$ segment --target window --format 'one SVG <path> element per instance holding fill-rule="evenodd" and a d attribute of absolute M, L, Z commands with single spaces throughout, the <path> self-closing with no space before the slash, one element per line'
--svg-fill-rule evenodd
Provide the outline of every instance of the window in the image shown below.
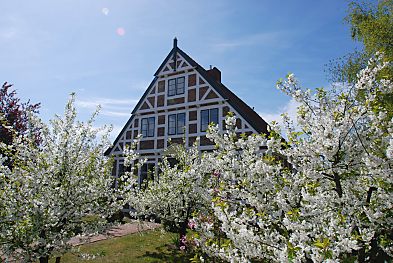
<path fill-rule="evenodd" d="M 201 131 L 206 131 L 210 123 L 218 124 L 218 109 L 216 108 L 214 109 L 202 110 L 201 113 Z"/>
<path fill-rule="evenodd" d="M 202 110 L 201 113 L 201 131 L 206 131 L 208 127 L 209 123 L 209 110 Z"/>
<path fill-rule="evenodd" d="M 141 121 L 141 132 L 143 137 L 154 137 L 155 121 L 155 117 L 151 117 L 147 118 L 143 118 Z"/>
<path fill-rule="evenodd" d="M 154 181 L 155 169 L 155 164 L 153 163 L 146 163 L 142 165 L 140 175 L 140 184 L 143 188 L 147 187 L 149 181 Z"/>
<path fill-rule="evenodd" d="M 176 134 L 176 114 L 173 114 L 168 116 L 168 133 L 169 135 L 173 135 Z"/>
<path fill-rule="evenodd" d="M 185 77 L 179 77 L 181 78 L 177 78 L 176 87 L 176 93 L 177 95 L 182 94 L 184 94 L 185 84 Z"/>
<path fill-rule="evenodd" d="M 185 113 L 181 113 L 177 114 L 177 134 L 184 134 L 185 120 Z"/>
<path fill-rule="evenodd" d="M 168 80 L 168 96 L 172 96 L 177 95 L 184 94 L 185 86 L 185 77 L 179 77 L 177 78 L 176 78 Z"/>
<path fill-rule="evenodd" d="M 174 114 L 168 115 L 168 135 L 182 134 L 184 133 L 185 121 L 185 113 L 177 113 L 179 114 Z"/>
<path fill-rule="evenodd" d="M 168 96 L 171 96 L 176 95 L 176 79 L 170 79 L 168 82 Z"/>

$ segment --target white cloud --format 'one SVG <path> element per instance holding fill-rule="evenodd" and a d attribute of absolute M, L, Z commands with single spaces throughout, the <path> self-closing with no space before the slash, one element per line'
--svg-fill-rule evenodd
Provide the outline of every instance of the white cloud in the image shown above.
<path fill-rule="evenodd" d="M 88 100 L 79 100 L 81 99 L 76 100 L 76 105 L 79 107 L 94 111 L 100 104 L 101 108 L 100 114 L 106 116 L 117 117 L 121 117 L 130 116 L 133 108 L 137 104 L 138 100 L 132 99 L 121 99 L 101 98 L 95 98 Z"/>
<path fill-rule="evenodd" d="M 123 105 L 123 106 L 134 105 L 138 102 L 138 100 L 132 99 L 120 99 L 100 98 L 92 98 L 94 99 L 86 100 L 82 100 L 78 99 L 76 102 L 77 105 L 84 108 L 88 108 L 93 109 L 97 107 L 97 105 L 102 105 L 100 106 L 104 107 L 106 106 L 110 108 L 117 107 Z"/>
<path fill-rule="evenodd" d="M 269 123 L 273 121 L 275 121 L 282 125 L 282 119 L 281 114 L 286 113 L 287 113 L 290 118 L 294 123 L 296 126 L 296 118 L 297 108 L 300 104 L 297 102 L 292 98 L 292 99 L 288 101 L 285 105 L 281 107 L 275 112 L 258 112 L 258 113 L 263 119 Z"/>
<path fill-rule="evenodd" d="M 275 48 L 280 47 L 284 47 L 289 45 L 290 41 L 288 41 L 288 37 L 292 37 L 290 33 L 281 31 L 276 31 L 274 32 L 267 32 L 250 35 L 245 36 L 235 39 L 224 40 L 218 41 L 212 45 L 214 49 L 222 50 L 226 50 L 246 46 L 260 45 L 267 46 L 274 46 Z"/>
<path fill-rule="evenodd" d="M 130 108 L 128 112 L 114 111 L 108 111 L 104 110 L 102 111 L 102 115 L 109 116 L 117 117 L 130 116 L 131 114 L 131 110 Z"/>
<path fill-rule="evenodd" d="M 4 29 L 0 29 L 0 39 L 10 40 L 14 38 L 17 34 L 17 33 L 16 29 L 12 28 L 6 28 Z"/>

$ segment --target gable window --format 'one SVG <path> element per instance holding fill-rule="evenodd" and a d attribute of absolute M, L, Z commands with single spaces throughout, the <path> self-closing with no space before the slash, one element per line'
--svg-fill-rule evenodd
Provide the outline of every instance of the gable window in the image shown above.
<path fill-rule="evenodd" d="M 210 123 L 218 124 L 218 108 L 213 108 L 215 109 L 211 109 L 203 110 L 201 112 L 201 131 L 206 131 Z"/>
<path fill-rule="evenodd" d="M 185 86 L 185 77 L 177 77 L 179 78 L 169 79 L 168 82 L 168 96 L 172 96 L 177 95 L 184 94 Z"/>
<path fill-rule="evenodd" d="M 174 114 L 168 115 L 168 135 L 182 134 L 184 133 L 185 121 L 185 113 L 177 113 L 179 114 Z"/>
<path fill-rule="evenodd" d="M 143 137 L 154 137 L 155 121 L 155 117 L 151 117 L 147 118 L 142 118 L 141 121 L 141 132 Z"/>

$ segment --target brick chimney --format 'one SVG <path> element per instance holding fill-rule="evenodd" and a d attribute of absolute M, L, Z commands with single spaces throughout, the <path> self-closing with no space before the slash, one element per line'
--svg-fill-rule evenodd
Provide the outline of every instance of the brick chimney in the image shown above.
<path fill-rule="evenodd" d="M 207 70 L 208 75 L 218 82 L 221 83 L 221 71 L 215 67 L 214 67 L 211 69 Z"/>

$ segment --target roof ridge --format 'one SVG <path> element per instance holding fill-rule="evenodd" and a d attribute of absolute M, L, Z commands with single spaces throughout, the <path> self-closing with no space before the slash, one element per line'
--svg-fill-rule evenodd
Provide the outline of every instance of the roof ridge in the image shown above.
<path fill-rule="evenodd" d="M 144 100 L 152 86 L 158 78 L 158 75 L 161 70 L 166 64 L 167 62 L 174 53 L 178 53 L 209 83 L 240 115 L 251 125 L 253 129 L 259 133 L 269 133 L 267 128 L 269 124 L 256 112 L 247 104 L 240 98 L 222 83 L 214 79 L 204 67 L 199 64 L 186 53 L 180 49 L 177 45 L 177 40 L 174 40 L 174 46 L 159 67 L 155 73 L 154 78 L 151 82 L 138 102 L 134 108 L 129 119 L 121 131 L 116 138 L 112 146 L 105 151 L 105 155 L 109 155 L 110 152 L 120 139 L 121 136 L 130 124 L 133 118 L 135 113 L 141 104 Z"/>

